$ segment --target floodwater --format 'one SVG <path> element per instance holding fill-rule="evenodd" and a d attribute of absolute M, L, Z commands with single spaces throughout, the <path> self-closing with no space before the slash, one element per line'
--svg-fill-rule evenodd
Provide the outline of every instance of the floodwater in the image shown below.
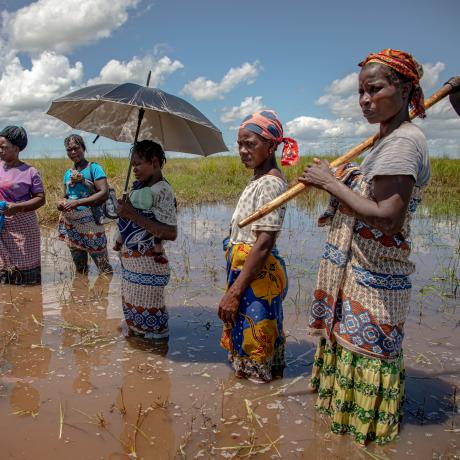
<path fill-rule="evenodd" d="M 316 396 L 306 393 L 307 378 L 311 369 L 315 340 L 306 335 L 306 316 L 325 235 L 315 224 L 315 216 L 293 206 L 289 208 L 278 246 L 287 263 L 290 283 L 288 296 L 284 304 L 288 364 L 284 378 L 264 386 L 236 379 L 227 365 L 224 351 L 219 348 L 220 324 L 216 314 L 216 306 L 223 291 L 225 275 L 221 241 L 227 232 L 232 209 L 226 206 L 200 206 L 181 209 L 179 215 L 180 234 L 177 241 L 166 245 L 173 271 L 166 298 L 170 313 L 171 336 L 168 343 L 154 344 L 122 337 L 119 330 L 121 312 L 119 263 L 115 252 L 110 254 L 115 270 L 113 278 L 97 277 L 92 265 L 89 276 L 74 276 L 68 249 L 56 239 L 53 229 L 43 228 L 43 285 L 39 287 L 0 287 L 0 459 L 186 459 L 228 458 L 289 459 L 456 459 L 460 458 L 460 417 L 458 413 L 460 378 L 460 311 L 458 307 L 459 223 L 418 217 L 413 225 L 414 260 L 417 264 L 410 317 L 406 325 L 405 360 L 407 371 L 407 400 L 400 438 L 387 446 L 358 447 L 350 438 L 331 434 L 327 419 L 316 413 L 313 407 Z"/>

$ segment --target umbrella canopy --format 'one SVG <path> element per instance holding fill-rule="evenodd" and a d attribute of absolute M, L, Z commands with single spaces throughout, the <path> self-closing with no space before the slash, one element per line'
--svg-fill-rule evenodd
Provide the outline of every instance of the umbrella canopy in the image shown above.
<path fill-rule="evenodd" d="M 73 128 L 89 132 L 122 142 L 134 142 L 139 118 L 139 109 L 145 109 L 138 136 L 139 140 L 148 139 L 160 142 L 164 150 L 196 154 L 206 156 L 211 154 L 228 150 L 223 140 L 221 131 L 197 109 L 185 100 L 157 89 L 130 83 L 122 84 L 99 84 L 80 89 L 53 101 L 47 113 L 63 121 Z"/>

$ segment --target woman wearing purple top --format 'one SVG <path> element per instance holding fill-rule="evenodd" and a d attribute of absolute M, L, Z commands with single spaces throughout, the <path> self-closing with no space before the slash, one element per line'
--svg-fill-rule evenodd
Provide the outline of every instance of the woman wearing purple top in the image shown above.
<path fill-rule="evenodd" d="M 0 282 L 10 284 L 37 284 L 41 282 L 40 241 L 40 232 L 35 210 L 45 204 L 45 196 L 42 182 L 39 172 L 33 167 L 19 160 L 19 153 L 27 146 L 27 134 L 23 127 L 7 126 L 0 133 L 0 202 L 6 203 L 6 207 L 3 212 L 4 218 L 4 225 L 0 233 Z"/>

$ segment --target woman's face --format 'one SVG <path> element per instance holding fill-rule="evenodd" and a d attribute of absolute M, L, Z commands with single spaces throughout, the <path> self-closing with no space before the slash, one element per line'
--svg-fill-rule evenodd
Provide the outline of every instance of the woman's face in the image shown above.
<path fill-rule="evenodd" d="M 75 140 L 70 140 L 66 147 L 66 151 L 68 156 L 75 164 L 81 162 L 85 157 L 85 152 L 81 145 L 74 141 Z"/>
<path fill-rule="evenodd" d="M 383 65 L 367 65 L 361 71 L 359 77 L 359 101 L 363 115 L 369 123 L 384 123 L 390 120 L 402 110 L 407 102 L 406 99 L 409 89 L 408 85 L 395 86 L 389 79 L 383 68 Z"/>
<path fill-rule="evenodd" d="M 14 162 L 18 159 L 19 153 L 19 147 L 13 144 L 7 139 L 4 137 L 0 137 L 0 160 L 1 160 L 8 164 Z"/>
<path fill-rule="evenodd" d="M 151 160 L 148 160 L 135 153 L 134 152 L 133 157 L 132 166 L 134 175 L 139 182 L 148 183 L 153 177 L 156 174 L 161 170 L 157 156 L 153 156 Z"/>
<path fill-rule="evenodd" d="M 262 139 L 260 136 L 248 130 L 242 128 L 239 130 L 237 143 L 241 160 L 247 169 L 255 169 L 263 164 L 273 152 L 273 147 L 270 141 Z"/>

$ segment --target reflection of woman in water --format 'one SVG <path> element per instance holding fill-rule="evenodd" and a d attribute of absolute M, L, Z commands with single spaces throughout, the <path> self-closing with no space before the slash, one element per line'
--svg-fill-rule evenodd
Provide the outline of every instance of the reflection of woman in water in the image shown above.
<path fill-rule="evenodd" d="M 76 276 L 73 280 L 71 289 L 73 302 L 62 303 L 61 315 L 64 321 L 71 325 L 96 330 L 96 338 L 113 337 L 116 333 L 116 328 L 119 323 L 118 319 L 107 320 L 108 294 L 111 279 L 111 275 L 96 278 L 95 282 L 92 287 L 86 277 Z M 72 386 L 76 393 L 88 393 L 92 391 L 93 387 L 90 379 L 91 371 L 100 366 L 104 366 L 110 363 L 111 346 L 101 347 L 105 342 L 100 342 L 91 347 L 91 352 L 84 346 L 73 346 L 83 339 L 81 335 L 70 329 L 63 329 L 63 346 L 72 349 L 77 369 L 77 374 Z M 87 341 L 91 342 L 91 338 Z"/>
<path fill-rule="evenodd" d="M 4 381 L 14 383 L 10 396 L 10 403 L 12 411 L 24 411 L 32 415 L 38 413 L 40 406 L 40 395 L 38 389 L 39 383 L 32 384 L 33 381 L 46 379 L 52 355 L 50 348 L 42 344 L 44 325 L 42 291 L 40 286 L 34 286 L 26 290 L 15 288 L 8 296 L 14 297 L 14 302 L 3 302 L 2 295 L 0 305 L 4 305 L 3 310 L 0 315 L 0 334 L 15 334 L 15 340 L 9 344 L 3 357 L 7 361 L 4 367 L 0 360 L 2 378 Z"/>
<path fill-rule="evenodd" d="M 124 425 L 123 430 L 119 438 L 128 452 L 128 446 L 133 446 L 136 436 L 136 449 L 138 458 L 166 459 L 175 458 L 176 450 L 170 399 L 171 395 L 171 382 L 169 374 L 163 370 L 168 366 L 164 358 L 168 351 L 168 341 L 146 341 L 135 337 L 131 337 L 124 342 L 126 359 L 122 359 L 123 363 L 123 382 L 116 403 L 119 410 L 126 411 L 123 418 Z M 142 424 L 138 432 L 135 427 L 138 421 L 139 408 L 144 411 L 145 417 L 141 417 Z"/>

